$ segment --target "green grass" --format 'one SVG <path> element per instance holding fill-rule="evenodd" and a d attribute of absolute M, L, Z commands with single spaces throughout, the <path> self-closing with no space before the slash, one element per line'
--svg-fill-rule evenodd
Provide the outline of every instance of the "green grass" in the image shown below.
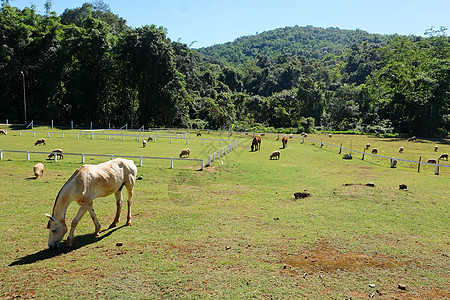
<path fill-rule="evenodd" d="M 2 187 L 0 214 L 3 223 L 0 233 L 0 298 L 14 297 L 59 298 L 137 299 L 170 298 L 200 299 L 295 298 L 367 298 L 371 293 L 386 298 L 450 298 L 449 279 L 450 208 L 448 187 L 450 170 L 443 167 L 437 177 L 432 166 L 422 166 L 420 174 L 414 164 L 401 164 L 391 170 L 387 159 L 366 156 L 363 162 L 357 155 L 353 160 L 342 160 L 337 148 L 304 142 L 297 137 L 289 141 L 279 160 L 269 160 L 270 153 L 280 148 L 281 142 L 269 134 L 263 137 L 261 151 L 250 152 L 251 137 L 235 134 L 241 146 L 203 171 L 198 171 L 198 162 L 176 161 L 172 170 L 167 161 L 147 160 L 137 171 L 144 179 L 137 181 L 132 209 L 133 226 L 103 231 L 98 239 L 93 237 L 94 226 L 88 215 L 82 219 L 75 232 L 74 249 L 70 251 L 59 250 L 55 252 L 46 249 L 48 234 L 44 213 L 50 213 L 59 189 L 81 163 L 79 157 L 66 156 L 57 162 L 45 159 L 47 155 L 32 154 L 29 162 L 24 154 L 5 153 L 0 165 L 0 180 Z M 34 146 L 35 137 L 29 131 L 19 136 L 11 133 L 0 137 L 0 149 L 35 150 L 48 151 L 61 147 L 64 152 L 177 157 L 181 149 L 188 147 L 193 151 L 190 157 L 204 159 L 219 147 L 219 142 L 191 140 L 187 146 L 185 141 L 161 139 L 143 149 L 141 143 L 132 138 L 121 139 L 60 137 L 52 134 L 45 146 Z M 385 156 L 398 156 L 397 148 L 402 144 L 405 148 L 404 156 L 413 159 L 437 156 L 432 147 L 439 143 L 439 153 L 450 152 L 449 140 L 408 142 L 400 139 L 381 139 L 366 136 L 338 135 L 329 136 L 309 135 L 314 139 L 360 150 L 369 142 Z M 94 205 L 101 224 L 106 228 L 114 217 L 115 207 L 113 195 L 95 200 Z M 40 161 L 45 163 L 45 178 L 30 181 L 33 165 Z M 67 217 L 69 223 L 79 207 L 74 203 L 68 208 Z M 293 193 L 306 191 L 312 196 L 302 199 L 294 199 Z M 86 163 L 98 163 L 106 158 L 87 158 Z M 203 134 L 203 138 L 213 137 L 227 139 L 226 135 Z M 408 191 L 398 190 L 400 183 L 408 184 Z M 396 288 L 399 283 L 407 285 L 406 292 Z M 368 182 L 375 182 L 375 187 L 364 186 Z"/>

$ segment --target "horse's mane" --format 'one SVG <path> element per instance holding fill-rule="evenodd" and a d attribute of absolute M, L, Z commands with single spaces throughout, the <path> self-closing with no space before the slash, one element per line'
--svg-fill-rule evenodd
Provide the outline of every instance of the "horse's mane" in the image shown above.
<path fill-rule="evenodd" d="M 62 191 L 65 187 L 80 171 L 85 165 L 83 165 L 76 169 L 74 173 L 71 176 L 65 183 L 59 191 L 55 200 L 52 212 L 52 216 L 54 216 L 54 210 L 57 202 Z"/>

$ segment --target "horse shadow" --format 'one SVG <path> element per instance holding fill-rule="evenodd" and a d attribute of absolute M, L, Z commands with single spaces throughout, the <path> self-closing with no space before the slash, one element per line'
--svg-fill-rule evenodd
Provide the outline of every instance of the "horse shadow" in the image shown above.
<path fill-rule="evenodd" d="M 97 237 L 92 234 L 88 234 L 77 236 L 75 236 L 74 240 L 71 247 L 66 247 L 65 243 L 60 245 L 57 249 L 45 249 L 40 251 L 33 254 L 30 254 L 16 260 L 8 265 L 9 266 L 26 265 L 31 264 L 48 259 L 69 253 L 76 250 L 89 245 L 100 241 L 105 238 L 110 236 L 111 234 L 120 229 L 128 225 L 123 225 L 115 228 L 104 230 L 108 232 L 98 237 Z"/>

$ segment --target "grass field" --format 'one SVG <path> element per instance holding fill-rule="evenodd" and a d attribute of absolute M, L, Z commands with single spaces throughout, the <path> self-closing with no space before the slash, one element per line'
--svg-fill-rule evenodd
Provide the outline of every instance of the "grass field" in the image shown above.
<path fill-rule="evenodd" d="M 274 134 L 262 137 L 261 151 L 250 152 L 251 136 L 236 133 L 231 137 L 238 140 L 241 146 L 200 172 L 198 162 L 176 161 L 172 170 L 168 161 L 146 160 L 137 172 L 143 178 L 137 181 L 132 209 L 133 225 L 102 231 L 99 238 L 93 237 L 94 226 L 88 215 L 77 226 L 73 249 L 47 250 L 48 229 L 45 214 L 51 212 L 57 193 L 81 162 L 79 156 L 67 156 L 56 162 L 46 159 L 46 154 L 32 154 L 29 162 L 23 153 L 4 153 L 0 165 L 0 180 L 2 187 L 0 202 L 1 229 L 0 234 L 0 298 L 75 299 L 246 299 L 250 298 L 267 299 L 365 299 L 371 297 L 382 299 L 435 299 L 450 298 L 450 237 L 450 207 L 449 198 L 450 168 L 440 168 L 440 175 L 434 175 L 434 166 L 422 165 L 418 174 L 416 164 L 400 162 L 396 168 L 390 168 L 388 159 L 366 156 L 364 160 L 356 154 L 352 160 L 343 160 L 338 148 L 325 146 L 295 137 L 289 141 L 286 149 L 280 149 L 281 143 Z M 144 148 L 135 138 L 108 140 L 106 136 L 93 139 L 66 134 L 63 139 L 59 130 L 49 137 L 10 131 L 7 136 L 0 136 L 0 149 L 49 152 L 56 147 L 74 153 L 177 157 L 181 149 L 190 147 L 192 158 L 203 159 L 227 142 L 212 141 L 208 138 L 228 140 L 229 136 L 213 134 L 201 136 L 208 141 L 173 139 L 162 138 Z M 379 149 L 379 154 L 413 160 L 435 158 L 441 153 L 450 153 L 449 140 L 407 142 L 401 139 L 389 139 L 351 135 L 308 135 L 313 139 L 361 151 L 368 142 Z M 115 215 L 115 199 L 111 196 L 94 200 L 94 205 L 100 222 L 106 229 Z M 38 162 L 45 162 L 45 177 L 37 180 L 31 179 L 33 166 Z M 67 212 L 67 223 L 75 216 L 78 205 L 72 202 Z M 103 157 L 86 157 L 86 163 L 98 163 L 107 159 Z M 280 160 L 269 160 L 269 155 L 274 150 L 281 150 Z M 46 138 L 47 146 L 33 146 L 38 137 Z M 301 199 L 294 199 L 295 192 L 306 192 L 311 196 Z M 406 151 L 400 156 L 397 149 L 402 144 Z M 408 190 L 399 190 L 399 184 L 407 184 Z M 433 149 L 436 144 L 440 146 L 437 153 Z M 365 186 L 372 181 L 375 187 Z"/>

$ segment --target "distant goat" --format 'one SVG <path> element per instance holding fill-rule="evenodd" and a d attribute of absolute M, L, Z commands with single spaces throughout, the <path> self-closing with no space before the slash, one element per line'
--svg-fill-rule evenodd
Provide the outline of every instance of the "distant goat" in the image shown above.
<path fill-rule="evenodd" d="M 371 146 L 370 143 L 368 143 L 365 145 L 365 149 L 368 150 L 370 147 Z"/>
<path fill-rule="evenodd" d="M 35 147 L 37 145 L 43 144 L 44 145 L 46 145 L 45 140 L 44 138 L 40 138 L 42 139 L 38 139 L 35 143 Z"/>
<path fill-rule="evenodd" d="M 434 147 L 434 151 L 437 152 L 439 147 L 440 146 L 436 145 Z"/>
<path fill-rule="evenodd" d="M 143 140 L 143 148 L 145 148 L 147 144 L 147 141 L 145 140 Z"/>
<path fill-rule="evenodd" d="M 190 149 L 188 148 L 184 149 L 183 149 L 179 155 L 180 158 L 185 157 L 189 157 L 190 153 Z"/>
<path fill-rule="evenodd" d="M 434 164 L 438 163 L 437 162 L 437 160 L 435 159 L 431 158 L 427 160 L 427 163 Z"/>
<path fill-rule="evenodd" d="M 275 159 L 273 158 L 279 159 L 280 157 L 280 153 L 281 155 L 280 151 L 274 151 L 270 156 L 270 160 Z"/>
<path fill-rule="evenodd" d="M 56 152 L 57 158 L 58 158 L 62 159 L 63 157 L 63 150 L 61 149 L 56 149 L 52 150 L 50 154 L 48 156 L 49 159 L 53 158 Z"/>
<path fill-rule="evenodd" d="M 413 137 L 408 138 L 407 142 L 408 141 L 409 142 L 410 141 L 414 141 L 418 138 L 415 136 L 411 136 Z"/>
<path fill-rule="evenodd" d="M 450 156 L 446 153 L 444 153 L 440 155 L 439 160 L 444 160 L 448 161 L 448 156 Z"/>
<path fill-rule="evenodd" d="M 41 163 L 39 163 L 35 165 L 33 169 L 34 174 L 36 178 L 43 177 L 44 173 L 44 165 Z"/>
<path fill-rule="evenodd" d="M 378 149 L 377 148 L 373 148 L 371 152 L 373 153 L 371 154 L 377 154 L 378 153 Z"/>
<path fill-rule="evenodd" d="M 402 146 L 400 146 L 399 151 L 399 153 L 403 153 L 404 149 L 404 147 Z"/>
<path fill-rule="evenodd" d="M 153 141 L 153 137 L 151 135 L 148 139 L 148 141 Z"/>

